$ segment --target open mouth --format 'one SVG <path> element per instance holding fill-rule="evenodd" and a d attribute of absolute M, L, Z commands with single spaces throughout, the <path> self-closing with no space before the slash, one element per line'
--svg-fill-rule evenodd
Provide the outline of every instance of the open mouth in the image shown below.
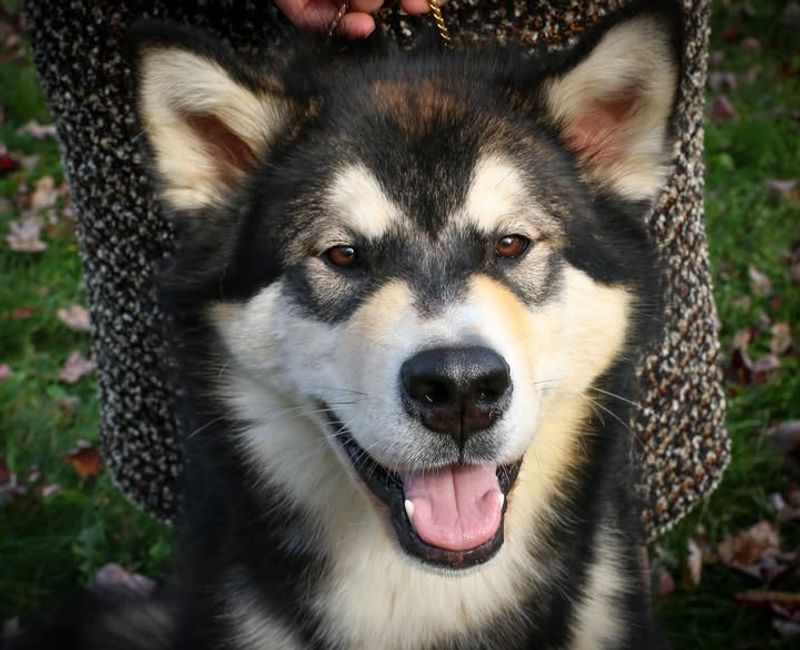
<path fill-rule="evenodd" d="M 522 460 L 508 465 L 453 465 L 424 472 L 392 471 L 376 462 L 356 441 L 331 410 L 326 408 L 328 420 L 336 432 L 336 436 L 360 477 L 374 495 L 389 508 L 392 524 L 399 542 L 405 551 L 424 562 L 441 568 L 464 569 L 484 563 L 493 557 L 503 544 L 503 520 L 507 505 L 506 498 L 517 477 Z"/>

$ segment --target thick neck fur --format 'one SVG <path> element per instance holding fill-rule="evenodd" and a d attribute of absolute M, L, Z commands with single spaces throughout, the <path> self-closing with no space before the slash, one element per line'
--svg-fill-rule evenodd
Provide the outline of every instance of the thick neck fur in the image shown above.
<path fill-rule="evenodd" d="M 606 396 L 606 391 L 630 400 L 631 367 L 622 363 L 604 376 L 592 398 L 555 391 L 547 396 L 548 408 L 509 499 L 504 546 L 491 562 L 463 573 L 436 572 L 405 556 L 393 540 L 391 529 L 365 490 L 347 472 L 319 433 L 319 418 L 227 369 L 226 385 L 235 398 L 237 417 L 225 401 L 205 398 L 189 410 L 203 414 L 187 441 L 187 516 L 184 527 L 185 572 L 190 584 L 189 610 L 184 612 L 186 648 L 225 647 L 440 649 L 559 647 L 646 647 L 629 643 L 647 630 L 624 619 L 646 620 L 646 599 L 638 562 L 628 551 L 640 540 L 631 495 L 634 477 L 629 462 L 626 402 Z M 208 396 L 218 391 L 207 379 L 192 378 L 193 394 Z M 208 333 L 204 358 L 209 358 L 214 336 Z"/>

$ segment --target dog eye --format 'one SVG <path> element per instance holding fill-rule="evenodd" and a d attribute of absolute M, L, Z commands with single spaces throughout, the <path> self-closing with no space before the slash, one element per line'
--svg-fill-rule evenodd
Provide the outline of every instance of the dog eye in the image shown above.
<path fill-rule="evenodd" d="M 325 251 L 323 254 L 330 263 L 339 268 L 353 268 L 359 263 L 360 259 L 358 252 L 354 247 L 347 245 L 342 245 L 333 247 Z"/>
<path fill-rule="evenodd" d="M 519 257 L 526 251 L 531 241 L 522 235 L 506 235 L 499 239 L 496 245 L 495 253 L 498 257 L 511 259 Z"/>

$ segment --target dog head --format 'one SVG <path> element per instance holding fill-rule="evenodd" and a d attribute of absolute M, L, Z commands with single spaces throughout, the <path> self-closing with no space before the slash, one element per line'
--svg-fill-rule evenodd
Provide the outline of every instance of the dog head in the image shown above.
<path fill-rule="evenodd" d="M 246 65 L 219 44 L 176 28 L 145 26 L 136 31 L 139 115 L 150 143 L 162 198 L 185 237 L 177 276 L 192 303 L 200 306 L 217 334 L 222 361 L 219 389 L 239 415 L 256 424 L 290 411 L 297 425 L 290 436 L 280 426 L 253 428 L 242 444 L 267 448 L 268 480 L 319 491 L 289 474 L 280 480 L 281 454 L 337 457 L 336 474 L 358 491 L 370 512 L 392 524 L 394 538 L 406 553 L 435 565 L 459 569 L 489 560 L 503 544 L 504 514 L 515 507 L 512 490 L 522 462 L 534 453 L 537 463 L 525 474 L 529 489 L 545 491 L 578 461 L 583 415 L 565 423 L 560 435 L 542 433 L 542 421 L 562 416 L 562 396 L 586 397 L 595 382 L 634 347 L 649 298 L 645 291 L 653 270 L 642 218 L 663 184 L 671 151 L 670 122 L 678 86 L 677 18 L 673 12 L 644 8 L 593 30 L 570 52 L 529 58 L 507 53 L 401 53 L 266 71 Z"/>

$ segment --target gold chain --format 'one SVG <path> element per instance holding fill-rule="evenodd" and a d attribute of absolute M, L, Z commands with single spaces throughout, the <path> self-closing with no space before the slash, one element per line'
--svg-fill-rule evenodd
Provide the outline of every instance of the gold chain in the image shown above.
<path fill-rule="evenodd" d="M 445 47 L 452 47 L 452 40 L 441 10 L 436 0 L 428 0 L 428 5 L 437 29 L 440 39 Z M 342 20 L 349 10 L 350 4 L 349 0 L 344 0 L 340 6 L 329 27 L 328 32 L 328 39 L 332 38 L 338 29 Z"/>
<path fill-rule="evenodd" d="M 329 27 L 327 37 L 328 35 L 328 40 L 332 38 L 337 30 L 344 16 L 348 13 L 350 4 L 348 0 L 344 0 L 340 6 Z"/>
<path fill-rule="evenodd" d="M 451 37 L 440 8 L 436 0 L 428 0 L 428 4 L 442 42 L 445 47 L 452 47 Z"/>

